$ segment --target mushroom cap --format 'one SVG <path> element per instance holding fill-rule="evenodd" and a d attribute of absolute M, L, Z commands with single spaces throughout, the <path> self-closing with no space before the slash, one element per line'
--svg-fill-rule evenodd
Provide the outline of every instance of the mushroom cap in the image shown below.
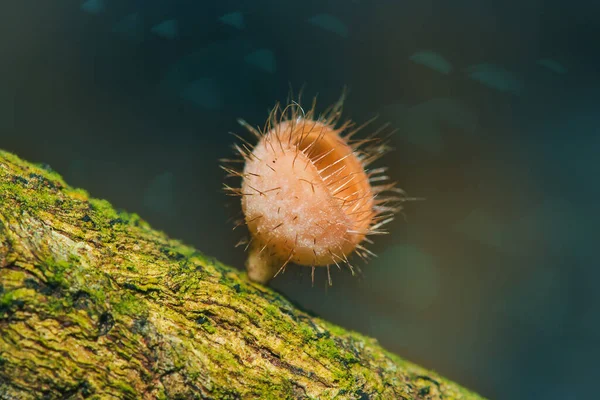
<path fill-rule="evenodd" d="M 368 177 L 360 160 L 355 152 L 333 127 L 319 121 L 299 118 L 277 124 L 263 135 L 247 160 L 243 171 L 242 194 L 242 207 L 247 225 L 255 243 L 253 247 L 274 260 L 312 266 L 325 266 L 343 261 L 365 237 L 375 215 L 373 208 L 373 195 Z"/>

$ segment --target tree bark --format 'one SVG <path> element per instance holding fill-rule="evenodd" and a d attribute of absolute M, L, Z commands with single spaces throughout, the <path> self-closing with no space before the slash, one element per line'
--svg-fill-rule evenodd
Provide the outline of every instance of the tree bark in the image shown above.
<path fill-rule="evenodd" d="M 0 150 L 0 399 L 70 398 L 119 399 L 289 399 L 477 399 L 481 398 L 432 372 L 405 361 L 381 348 L 375 340 L 343 329 L 297 308 L 280 294 L 264 286 L 250 282 L 244 274 L 152 228 L 137 215 L 115 210 L 107 201 L 90 198 L 85 191 L 71 188 L 47 166 L 31 164 Z"/>

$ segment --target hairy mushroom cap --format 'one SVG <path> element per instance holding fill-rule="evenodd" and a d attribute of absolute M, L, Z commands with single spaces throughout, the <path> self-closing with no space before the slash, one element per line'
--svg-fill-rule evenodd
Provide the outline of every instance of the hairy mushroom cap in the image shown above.
<path fill-rule="evenodd" d="M 370 235 L 382 233 L 381 226 L 390 221 L 400 208 L 396 203 L 404 198 L 382 193 L 387 192 L 403 193 L 392 183 L 372 184 L 386 181 L 385 168 L 367 170 L 368 165 L 388 150 L 387 146 L 375 137 L 358 140 L 350 139 L 360 128 L 341 135 L 353 125 L 349 121 L 336 128 L 341 110 L 342 98 L 326 115 L 313 119 L 314 107 L 306 114 L 295 101 L 279 113 L 279 106 L 275 107 L 263 131 L 254 129 L 241 121 L 259 140 L 254 147 L 247 142 L 234 146 L 244 161 L 243 172 L 224 167 L 231 174 L 242 178 L 241 188 L 226 187 L 232 194 L 241 196 L 244 219 L 251 236 L 247 265 L 248 275 L 251 280 L 266 283 L 290 263 L 308 266 L 314 267 L 346 264 L 354 271 L 347 258 L 355 252 L 364 259 L 371 253 L 361 244 Z"/>

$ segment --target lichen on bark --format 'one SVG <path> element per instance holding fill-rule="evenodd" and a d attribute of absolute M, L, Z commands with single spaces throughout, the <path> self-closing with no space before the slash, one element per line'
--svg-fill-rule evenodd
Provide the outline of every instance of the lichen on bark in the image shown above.
<path fill-rule="evenodd" d="M 71 188 L 47 166 L 30 164 L 9 153 L 0 151 L 0 399 L 70 398 L 117 399 L 330 399 L 477 399 L 481 398 L 436 374 L 405 361 L 381 348 L 376 340 L 342 329 L 298 308 L 280 294 L 264 286 L 250 282 L 243 273 L 153 229 L 137 215 L 116 210 L 106 201 L 91 198 L 84 190 Z"/>

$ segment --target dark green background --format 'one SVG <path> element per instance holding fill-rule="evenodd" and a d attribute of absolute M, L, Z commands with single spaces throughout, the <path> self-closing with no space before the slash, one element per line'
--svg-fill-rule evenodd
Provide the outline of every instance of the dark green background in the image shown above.
<path fill-rule="evenodd" d="M 217 158 L 231 156 L 229 131 L 243 133 L 235 119 L 240 117 L 261 126 L 271 105 L 286 98 L 289 83 L 298 90 L 304 83 L 307 100 L 318 92 L 321 111 L 337 98 L 345 84 L 350 89 L 345 116 L 362 123 L 377 113 L 399 131 L 391 138 L 396 150 L 382 161 L 409 194 L 427 199 L 410 205 L 372 248 L 380 257 L 364 267 L 362 278 L 333 270 L 334 287 L 326 288 L 324 270 L 318 270 L 316 287 L 311 287 L 309 268 L 291 267 L 272 284 L 298 303 L 341 325 L 375 337 L 389 349 L 495 399 L 574 399 L 594 397 L 600 351 L 597 232 L 600 161 L 600 44 L 600 3 L 589 1 L 362 0 L 306 1 L 95 0 L 91 2 L 24 0 L 0 2 L 0 147 L 31 161 L 48 163 L 71 183 L 124 209 L 140 213 L 152 225 L 232 265 L 243 266 L 244 252 L 234 246 L 242 234 L 227 221 L 240 207 L 221 192 L 223 174 Z M 442 71 L 415 61 L 414 55 L 426 50 L 444 58 L 452 69 Z M 176 20 L 176 31 L 157 34 L 152 27 L 166 20 Z M 234 12 L 242 13 L 243 25 L 234 26 L 219 18 Z M 325 26 L 313 18 L 322 13 L 338 20 Z M 256 65 L 253 58 L 271 55 Z M 473 76 L 474 65 L 483 78 Z"/>

